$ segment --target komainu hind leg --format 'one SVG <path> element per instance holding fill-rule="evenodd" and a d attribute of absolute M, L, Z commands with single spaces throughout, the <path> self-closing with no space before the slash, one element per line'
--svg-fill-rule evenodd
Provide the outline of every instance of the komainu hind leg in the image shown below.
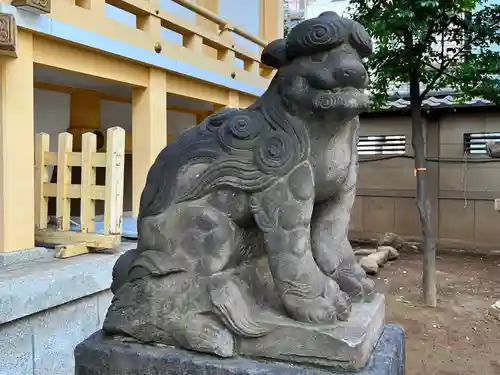
<path fill-rule="evenodd" d="M 126 282 L 150 275 L 159 277 L 178 272 L 196 272 L 202 275 L 210 275 L 223 269 L 232 258 L 236 243 L 239 229 L 228 217 L 225 213 L 207 204 L 205 200 L 198 200 L 174 205 L 158 216 L 143 218 L 139 221 L 141 235 L 138 249 L 127 252 L 118 259 L 113 271 L 113 284 L 112 289 L 114 293 Z"/>
<path fill-rule="evenodd" d="M 123 284 L 115 288 L 115 298 L 106 318 L 105 329 L 112 332 L 122 332 L 143 341 L 175 345 L 200 352 L 210 353 L 223 357 L 229 357 L 235 354 L 234 336 L 257 337 L 268 332 L 256 323 L 238 284 L 225 269 L 231 262 L 235 262 L 244 254 L 234 254 L 242 246 L 239 242 L 247 237 L 242 236 L 241 229 L 224 213 L 201 200 L 177 205 L 158 218 L 149 218 L 142 223 L 150 234 L 154 233 L 158 236 L 149 243 L 141 243 L 141 251 L 133 252 L 122 258 L 115 271 L 115 282 Z"/>

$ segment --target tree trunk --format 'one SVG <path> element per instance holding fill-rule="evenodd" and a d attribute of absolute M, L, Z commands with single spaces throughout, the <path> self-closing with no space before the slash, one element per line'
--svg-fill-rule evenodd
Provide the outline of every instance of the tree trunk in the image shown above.
<path fill-rule="evenodd" d="M 412 120 L 412 145 L 414 153 L 414 162 L 417 186 L 417 190 L 416 203 L 420 218 L 422 229 L 423 240 L 422 245 L 424 254 L 423 269 L 423 291 L 424 303 L 428 306 L 435 307 L 437 303 L 436 298 L 436 258 L 435 237 L 433 231 L 431 220 L 431 207 L 427 192 L 427 167 L 422 116 L 422 99 L 420 96 L 420 90 L 418 77 L 410 77 L 411 116 Z"/>

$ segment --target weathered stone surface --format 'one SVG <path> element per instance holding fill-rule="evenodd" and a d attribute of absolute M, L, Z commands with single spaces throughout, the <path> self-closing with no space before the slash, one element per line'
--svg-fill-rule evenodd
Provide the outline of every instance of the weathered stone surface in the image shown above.
<path fill-rule="evenodd" d="M 130 249 L 130 243 L 124 242 L 116 254 L 89 254 L 84 257 L 77 257 L 70 259 L 61 260 L 53 258 L 55 251 L 42 251 L 36 248 L 31 255 L 23 256 L 17 253 L 14 258 L 4 257 L 7 266 L 0 268 L 0 325 L 83 297 L 109 289 L 111 282 L 111 272 L 116 261 L 122 252 Z"/>
<path fill-rule="evenodd" d="M 358 249 L 354 251 L 354 254 L 357 256 L 366 256 L 374 253 L 378 250 L 375 248 L 361 248 L 363 249 Z"/>
<path fill-rule="evenodd" d="M 378 272 L 379 268 L 384 266 L 386 262 L 394 260 L 399 257 L 399 253 L 394 247 L 390 246 L 379 246 L 376 251 L 360 259 L 359 258 L 359 263 L 363 270 L 368 274 L 373 275 Z"/>
<path fill-rule="evenodd" d="M 42 247 L 36 247 L 34 248 L 21 250 L 12 252 L 0 253 L 0 269 L 6 267 L 10 267 L 21 264 L 37 260 L 49 259 L 53 259 L 55 254 L 55 250 Z"/>
<path fill-rule="evenodd" d="M 489 309 L 489 314 L 494 317 L 500 320 L 500 300 L 491 305 Z"/>
<path fill-rule="evenodd" d="M 32 338 L 34 375 L 70 375 L 74 370 L 74 357 L 73 353 L 76 345 L 98 329 L 98 296 L 83 298 L 46 311 L 38 315 L 32 320 L 33 328 L 33 336 Z"/>
<path fill-rule="evenodd" d="M 74 375 L 151 375 L 155 374 L 170 375 L 306 375 L 405 375 L 405 356 L 404 333 L 399 326 L 386 325 L 382 334 L 366 366 L 360 370 L 349 372 L 342 370 L 327 370 L 323 368 L 307 367 L 289 363 L 271 362 L 264 362 L 243 358 L 223 359 L 170 347 L 163 347 L 126 343 L 106 337 L 101 330 L 76 347 L 75 354 L 76 369 Z"/>
<path fill-rule="evenodd" d="M 297 25 L 285 39 L 276 40 L 264 48 L 261 58 L 263 63 L 279 70 L 262 98 L 246 109 L 228 108 L 210 116 L 197 126 L 187 131 L 161 151 L 149 172 L 141 198 L 138 220 L 138 247 L 121 256 L 113 270 L 113 300 L 102 327 L 108 333 L 126 335 L 141 341 L 174 346 L 224 357 L 235 357 L 243 350 L 248 354 L 282 356 L 273 347 L 289 351 L 289 359 L 319 362 L 312 354 L 328 342 L 333 347 L 322 352 L 327 363 L 334 361 L 354 330 L 344 329 L 345 338 L 340 338 L 341 329 L 330 327 L 349 319 L 353 305 L 371 301 L 375 285 L 358 264 L 347 236 L 358 173 L 357 151 L 358 115 L 368 107 L 369 101 L 365 91 L 369 77 L 361 60 L 372 52 L 371 39 L 362 25 L 331 11 Z M 363 343 L 367 349 L 362 356 L 355 350 L 343 354 L 343 360 L 359 363 L 373 345 L 380 330 L 374 329 Z M 362 330 L 381 322 L 357 305 L 353 310 L 368 316 L 351 319 L 349 324 Z M 302 332 L 307 337 L 298 342 L 297 332 Z M 333 336 L 340 341 L 333 346 Z"/>
<path fill-rule="evenodd" d="M 492 158 L 500 158 L 500 142 L 493 142 L 489 141 L 491 142 L 486 142 L 486 150 L 488 155 Z"/>
<path fill-rule="evenodd" d="M 4 324 L 0 324 L 0 375 L 74 375 L 74 350 L 76 345 L 100 328 L 98 321 L 98 307 L 101 297 L 105 298 L 105 291 L 72 301 Z"/>
<path fill-rule="evenodd" d="M 369 255 L 364 257 L 359 260 L 359 263 L 362 268 L 366 273 L 370 275 L 374 275 L 378 272 L 379 266 L 377 259 L 374 258 Z"/>
<path fill-rule="evenodd" d="M 355 303 L 349 320 L 329 326 L 306 325 L 278 315 L 270 315 L 267 319 L 267 324 L 277 326 L 277 328 L 268 334 L 259 338 L 251 339 L 242 339 L 238 345 L 238 353 L 248 357 L 264 357 L 270 359 L 287 360 L 300 363 L 305 363 L 338 368 L 354 369 L 363 367 L 373 350 L 383 329 L 385 312 L 383 295 L 378 294 L 370 303 Z"/>
<path fill-rule="evenodd" d="M 387 261 L 391 261 L 396 259 L 399 257 L 399 253 L 394 247 L 390 246 L 379 246 L 377 250 L 377 252 L 381 252 L 386 254 L 382 263 L 384 263 Z"/>
<path fill-rule="evenodd" d="M 34 373 L 32 346 L 33 346 L 32 337 L 32 333 L 33 329 L 31 325 L 25 321 L 18 321 L 8 324 L 0 325 L 0 375 L 33 375 Z"/>
<path fill-rule="evenodd" d="M 394 248 L 399 251 L 403 251 L 412 252 L 418 251 L 418 247 L 414 244 L 409 243 L 400 236 L 394 233 L 386 232 L 379 237 L 376 242 L 378 247 L 385 246 L 390 246 Z"/>

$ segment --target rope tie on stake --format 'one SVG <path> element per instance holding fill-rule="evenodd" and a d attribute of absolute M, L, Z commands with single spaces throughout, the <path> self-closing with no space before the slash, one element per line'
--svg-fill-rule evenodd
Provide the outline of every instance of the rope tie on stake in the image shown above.
<path fill-rule="evenodd" d="M 414 174 L 415 178 L 417 176 L 417 172 L 423 172 L 427 171 L 427 168 L 414 168 Z"/>

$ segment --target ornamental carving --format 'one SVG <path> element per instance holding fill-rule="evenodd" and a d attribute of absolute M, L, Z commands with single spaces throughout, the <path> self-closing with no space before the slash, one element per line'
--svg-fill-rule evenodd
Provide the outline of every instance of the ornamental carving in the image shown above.
<path fill-rule="evenodd" d="M 13 15 L 4 13 L 0 13 L 0 54 L 7 55 L 16 55 L 16 51 L 17 37 L 16 32 L 17 32 L 15 19 Z"/>
<path fill-rule="evenodd" d="M 46 14 L 51 12 L 51 0 L 13 0 L 11 4 L 16 7 L 36 14 Z"/>

